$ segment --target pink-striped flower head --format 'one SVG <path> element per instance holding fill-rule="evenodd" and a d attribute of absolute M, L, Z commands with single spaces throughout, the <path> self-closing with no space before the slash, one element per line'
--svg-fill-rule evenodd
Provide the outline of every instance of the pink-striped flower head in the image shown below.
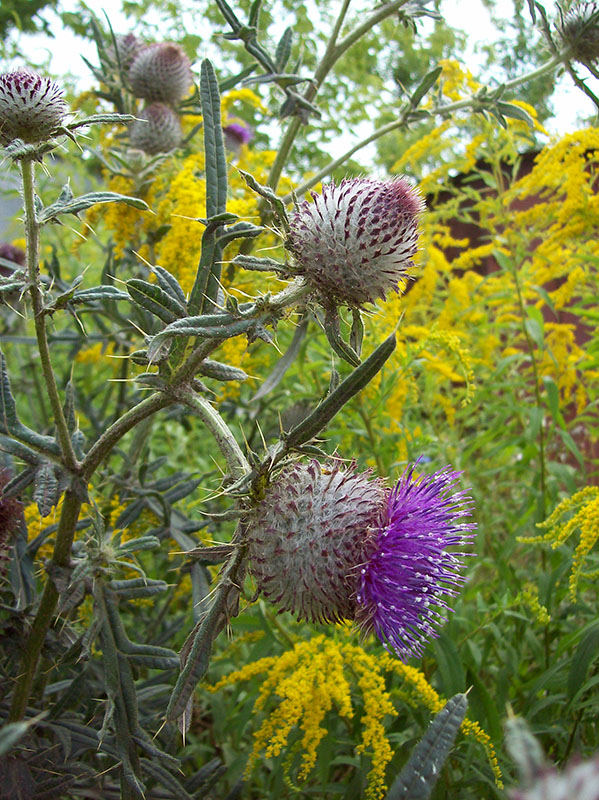
<path fill-rule="evenodd" d="M 15 71 L 0 75 L 0 142 L 7 144 L 16 139 L 20 139 L 27 143 L 36 143 L 48 140 L 57 132 L 67 113 L 67 105 L 63 98 L 63 90 L 49 78 L 25 69 L 20 69 Z"/>
<path fill-rule="evenodd" d="M 345 304 L 356 309 L 385 296 L 391 291 L 397 291 L 410 273 L 418 246 L 420 215 L 424 209 L 424 202 L 419 193 L 404 177 L 385 180 L 360 178 L 343 180 L 338 186 L 333 182 L 323 187 L 321 194 L 312 193 L 313 202 L 303 201 L 292 216 L 286 246 L 295 257 L 297 273 L 303 276 L 325 305 Z"/>
<path fill-rule="evenodd" d="M 368 543 L 378 529 L 385 506 L 385 488 L 380 480 L 371 478 L 370 473 L 358 473 L 353 465 L 346 469 L 336 462 L 331 466 L 322 466 L 315 460 L 306 465 L 297 464 L 281 473 L 269 487 L 265 497 L 251 513 L 249 528 L 249 555 L 253 574 L 259 590 L 282 610 L 291 612 L 301 619 L 316 622 L 330 622 L 354 618 L 355 598 L 359 575 L 354 566 L 363 561 Z"/>
<path fill-rule="evenodd" d="M 463 581 L 463 546 L 472 536 L 473 524 L 462 520 L 471 514 L 472 503 L 466 492 L 454 490 L 460 474 L 448 468 L 415 479 L 413 466 L 407 469 L 394 489 L 390 490 L 368 472 L 359 474 L 354 467 L 324 467 L 314 460 L 308 465 L 296 465 L 283 472 L 269 487 L 263 500 L 251 511 L 248 520 L 249 554 L 252 572 L 260 591 L 281 609 L 308 621 L 327 622 L 354 620 L 364 633 L 375 632 L 384 645 L 403 659 L 420 654 L 426 641 L 435 636 L 449 609 L 447 598 L 456 595 Z"/>
<path fill-rule="evenodd" d="M 463 547 L 473 535 L 474 524 L 464 521 L 472 512 L 472 501 L 465 491 L 455 491 L 460 474 L 447 467 L 431 474 L 414 477 L 415 465 L 411 465 L 388 496 L 386 518 L 378 533 L 366 560 L 360 567 L 360 583 L 358 591 L 356 620 L 364 632 L 374 631 L 387 648 L 392 649 L 402 659 L 421 654 L 427 640 L 436 636 L 438 627 L 443 624 L 449 608 L 447 599 L 457 594 L 465 579 L 463 575 Z"/>
<path fill-rule="evenodd" d="M 175 43 L 163 42 L 144 47 L 135 56 L 129 69 L 129 79 L 132 90 L 136 97 L 142 98 L 149 102 L 158 102 L 175 105 L 187 94 L 193 82 L 190 63 L 189 59 L 181 47 Z"/>
<path fill-rule="evenodd" d="M 179 117 L 173 109 L 162 103 L 153 103 L 144 109 L 139 115 L 140 121 L 135 122 L 130 129 L 130 140 L 132 147 L 143 151 L 151 155 L 169 152 L 176 148 L 181 143 L 182 137 L 182 131 Z"/>

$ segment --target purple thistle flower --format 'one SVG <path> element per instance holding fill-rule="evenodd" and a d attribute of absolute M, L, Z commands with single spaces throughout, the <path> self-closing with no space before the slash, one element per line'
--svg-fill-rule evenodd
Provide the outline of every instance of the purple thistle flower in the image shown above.
<path fill-rule="evenodd" d="M 52 80 L 25 69 L 22 69 L 0 75 L 0 142 L 7 144 L 16 139 L 21 139 L 27 143 L 35 143 L 47 140 L 56 133 L 67 113 L 67 106 L 63 98 L 62 89 Z"/>
<path fill-rule="evenodd" d="M 231 123 L 223 127 L 224 142 L 227 149 L 238 155 L 243 145 L 247 145 L 253 138 L 253 132 L 249 126 L 241 123 Z"/>
<path fill-rule="evenodd" d="M 360 584 L 357 595 L 356 621 L 365 632 L 374 631 L 385 647 L 393 649 L 401 659 L 421 654 L 426 640 L 438 635 L 436 629 L 443 624 L 446 611 L 450 610 L 445 598 L 457 595 L 465 579 L 461 574 L 463 553 L 454 552 L 472 538 L 475 524 L 460 521 L 471 514 L 473 502 L 465 491 L 454 491 L 460 474 L 447 467 L 432 474 L 414 478 L 414 465 L 407 468 L 388 498 L 387 516 L 365 561 L 360 567 Z"/>
<path fill-rule="evenodd" d="M 286 246 L 294 255 L 297 263 L 296 270 L 328 305 L 340 303 L 357 308 L 386 296 L 391 290 L 398 291 L 400 284 L 409 274 L 417 248 L 419 235 L 418 219 L 424 208 L 424 202 L 417 190 L 403 177 L 385 180 L 346 179 L 336 186 L 333 182 L 323 187 L 321 195 L 312 192 L 313 202 L 303 201 L 292 216 Z"/>

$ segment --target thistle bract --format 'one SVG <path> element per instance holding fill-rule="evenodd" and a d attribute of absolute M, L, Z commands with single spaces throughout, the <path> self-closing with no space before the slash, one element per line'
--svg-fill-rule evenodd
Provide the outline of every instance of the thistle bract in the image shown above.
<path fill-rule="evenodd" d="M 133 92 L 137 97 L 142 98 L 150 102 L 160 102 L 173 105 L 179 102 L 188 92 L 192 84 L 192 77 L 189 59 L 180 46 L 172 43 L 165 42 L 147 46 L 137 53 L 129 69 L 129 78 Z"/>
<path fill-rule="evenodd" d="M 63 98 L 62 89 L 51 79 L 26 70 L 18 70 L 0 76 L 0 142 L 7 144 L 16 139 L 20 139 L 27 143 L 36 143 L 48 140 L 56 133 L 67 113 L 67 106 Z"/>
<path fill-rule="evenodd" d="M 182 139 L 182 130 L 178 115 L 173 109 L 162 103 L 153 103 L 142 111 L 139 115 L 140 121 L 134 123 L 130 130 L 130 139 L 132 147 L 142 150 L 148 154 L 153 155 L 164 152 L 169 152 L 179 145 Z"/>
<path fill-rule="evenodd" d="M 448 467 L 432 474 L 414 478 L 414 466 L 410 466 L 404 473 L 395 488 L 389 493 L 386 520 L 379 530 L 366 562 L 360 566 L 360 585 L 358 591 L 356 621 L 365 632 L 373 631 L 384 644 L 403 659 L 420 654 L 427 639 L 437 636 L 436 629 L 442 624 L 449 609 L 446 598 L 456 595 L 464 580 L 462 554 L 455 548 L 460 548 L 472 537 L 473 523 L 464 522 L 463 518 L 471 514 L 472 501 L 464 491 L 454 491 L 460 475 Z"/>
<path fill-rule="evenodd" d="M 355 598 L 359 574 L 355 566 L 363 562 L 368 545 L 379 527 L 385 508 L 386 491 L 380 480 L 371 478 L 370 473 L 359 473 L 353 466 L 345 470 L 336 463 L 330 467 L 323 467 L 316 460 L 307 465 L 296 465 L 281 474 L 269 487 L 263 500 L 251 513 L 248 526 L 249 552 L 253 575 L 261 592 L 282 610 L 293 612 L 300 619 L 316 622 L 330 622 L 354 618 Z"/>
<path fill-rule="evenodd" d="M 296 258 L 296 270 L 317 293 L 325 304 L 345 304 L 356 308 L 398 290 L 404 279 L 409 276 L 418 244 L 418 219 L 425 205 L 417 190 L 404 177 L 386 180 L 354 179 L 343 180 L 339 185 L 331 183 L 323 187 L 321 194 L 312 193 L 313 202 L 302 202 L 292 216 L 286 245 Z"/>
<path fill-rule="evenodd" d="M 523 789 L 514 789 L 510 791 L 509 796 L 511 800 L 599 800 L 599 756 L 589 761 L 570 762 L 562 772 L 552 767 L 544 769 L 536 778 L 531 786 Z"/>

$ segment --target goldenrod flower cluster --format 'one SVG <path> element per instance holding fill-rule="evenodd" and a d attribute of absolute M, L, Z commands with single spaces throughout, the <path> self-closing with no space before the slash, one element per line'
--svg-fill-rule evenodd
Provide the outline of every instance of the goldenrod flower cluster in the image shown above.
<path fill-rule="evenodd" d="M 446 704 L 418 669 L 406 665 L 387 654 L 373 656 L 357 645 L 320 635 L 299 643 L 278 657 L 270 656 L 248 664 L 224 677 L 215 684 L 204 687 L 211 693 L 265 674 L 253 711 L 266 713 L 254 735 L 254 744 L 246 772 L 251 773 L 262 751 L 266 757 L 278 757 L 285 748 L 298 748 L 302 754 L 298 780 L 306 779 L 316 763 L 318 745 L 326 735 L 326 715 L 334 709 L 339 717 L 350 720 L 361 703 L 357 696 L 361 696 L 362 713 L 360 718 L 362 736 L 357 753 L 370 753 L 371 765 L 365 797 L 371 800 L 381 800 L 387 788 L 385 773 L 393 753 L 385 732 L 385 720 L 396 715 L 396 710 L 385 684 L 385 674 L 394 672 L 404 680 L 404 686 L 396 695 L 403 701 L 414 707 L 424 707 L 435 713 Z M 476 722 L 465 720 L 461 728 L 466 735 L 474 737 L 485 749 L 498 785 L 502 785 L 495 752 L 489 737 Z"/>
<path fill-rule="evenodd" d="M 563 545 L 576 530 L 580 536 L 573 555 L 572 568 L 569 579 L 570 600 L 575 601 L 580 578 L 596 579 L 599 574 L 599 569 L 583 570 L 585 562 L 599 539 L 599 487 L 587 486 L 561 502 L 544 522 L 538 523 L 537 527 L 548 530 L 545 534 L 535 537 L 519 537 L 518 541 L 529 543 L 550 543 L 553 550 Z"/>

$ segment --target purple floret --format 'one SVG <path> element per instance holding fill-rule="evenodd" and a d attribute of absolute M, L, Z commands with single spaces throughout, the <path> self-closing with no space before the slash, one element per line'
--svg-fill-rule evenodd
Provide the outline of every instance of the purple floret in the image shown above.
<path fill-rule="evenodd" d="M 402 660 L 421 654 L 427 640 L 438 635 L 437 628 L 445 622 L 445 612 L 451 610 L 445 599 L 456 595 L 465 579 L 461 573 L 464 553 L 458 550 L 472 538 L 475 525 L 461 520 L 471 515 L 473 503 L 466 491 L 455 491 L 460 474 L 447 467 L 433 474 L 414 478 L 415 464 L 406 470 L 388 498 L 388 520 L 380 529 L 366 563 L 360 567 L 360 585 L 357 596 L 358 609 L 356 620 L 366 632 L 374 631 L 387 649 L 393 649 Z"/>

